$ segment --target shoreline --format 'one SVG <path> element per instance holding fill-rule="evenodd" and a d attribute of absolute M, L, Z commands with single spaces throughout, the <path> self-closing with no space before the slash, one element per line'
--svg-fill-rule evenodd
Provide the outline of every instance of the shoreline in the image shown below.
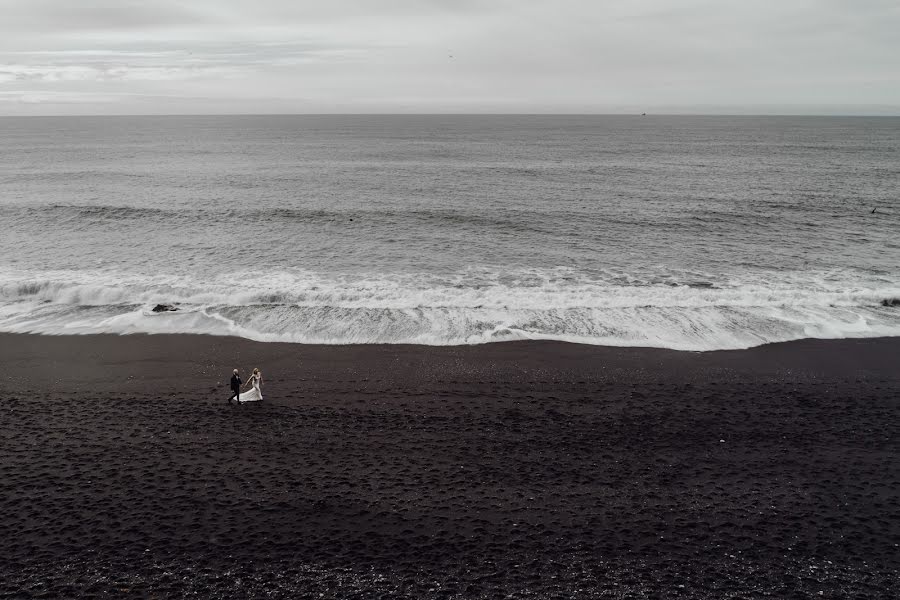
<path fill-rule="evenodd" d="M 824 343 L 835 342 L 900 340 L 900 336 L 885 336 L 829 338 L 808 337 L 774 342 L 767 342 L 743 348 L 719 348 L 707 350 L 696 350 L 655 346 L 596 344 L 587 342 L 548 338 L 508 339 L 484 342 L 452 344 L 398 343 L 379 342 L 375 343 L 314 343 L 276 340 L 258 340 L 236 335 L 225 335 L 203 332 L 161 332 L 139 331 L 123 333 L 114 332 L 104 333 L 60 333 L 0 331 L 0 337 L 79 338 L 205 338 L 233 340 L 256 344 L 267 344 L 302 347 L 327 348 L 375 347 L 457 348 L 488 347 L 509 344 L 545 344 L 564 345 L 589 348 L 659 351 L 692 354 L 702 354 L 751 351 L 756 349 L 803 343 Z"/>
<path fill-rule="evenodd" d="M 895 597 L 900 590 L 900 338 L 803 340 L 739 350 L 696 352 L 529 341 L 467 346 L 310 346 L 188 334 L 72 335 L 0 334 L 0 592 L 60 597 L 132 595 L 238 597 L 361 597 L 433 598 L 664 597 L 703 598 L 774 596 Z M 225 402 L 232 367 L 264 370 L 263 402 L 238 405 Z"/>
<path fill-rule="evenodd" d="M 107 373 L 97 367 L 124 369 L 126 376 L 156 377 L 145 368 L 153 362 L 172 370 L 158 373 L 159 379 L 170 375 L 191 381 L 207 379 L 219 386 L 234 366 L 242 369 L 242 375 L 258 365 L 285 377 L 301 373 L 303 368 L 289 360 L 297 357 L 312 373 L 335 378 L 342 368 L 367 371 L 370 377 L 386 374 L 416 376 L 408 371 L 397 372 L 395 362 L 422 368 L 421 377 L 432 378 L 450 362 L 459 375 L 488 365 L 521 379 L 538 370 L 562 376 L 566 374 L 597 379 L 603 370 L 615 379 L 624 373 L 633 372 L 679 379 L 702 376 L 708 371 L 727 370 L 731 378 L 786 375 L 808 377 L 823 373 L 900 378 L 900 337 L 792 340 L 736 350 L 689 351 L 649 347 L 604 346 L 549 340 L 522 340 L 470 345 L 442 346 L 399 344 L 366 344 L 328 345 L 284 342 L 259 342 L 243 338 L 201 334 L 88 334 L 60 335 L 0 333 L 0 362 L 6 366 L 6 379 L 46 389 L 48 383 L 115 383 L 117 373 Z M 63 368 L 64 376 L 48 372 L 47 367 Z"/>
<path fill-rule="evenodd" d="M 104 333 L 57 333 L 0 331 L 0 337 L 5 336 L 52 338 L 163 338 L 170 337 L 207 338 L 237 340 L 257 344 L 278 344 L 288 346 L 313 347 L 393 347 L 454 348 L 486 347 L 509 344 L 554 344 L 593 348 L 649 350 L 695 354 L 748 351 L 760 348 L 811 342 L 819 343 L 857 341 L 869 341 L 900 340 L 900 336 L 884 336 L 829 338 L 809 337 L 773 342 L 766 342 L 744 348 L 720 348 L 708 350 L 693 350 L 655 346 L 597 344 L 586 342 L 549 338 L 511 339 L 465 344 L 384 343 L 313 343 L 275 340 L 257 340 L 236 335 L 224 335 L 202 332 L 159 332 L 139 331 L 123 333 L 114 332 Z"/>

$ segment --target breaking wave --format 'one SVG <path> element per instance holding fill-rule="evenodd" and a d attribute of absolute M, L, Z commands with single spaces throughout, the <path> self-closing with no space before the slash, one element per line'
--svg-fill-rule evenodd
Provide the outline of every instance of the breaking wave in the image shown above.
<path fill-rule="evenodd" d="M 103 272 L 0 273 L 0 331 L 50 334 L 127 333 L 195 333 L 238 336 L 255 340 L 332 344 L 405 343 L 436 345 L 472 344 L 523 339 L 547 339 L 616 346 L 645 346 L 697 351 L 741 348 L 795 339 L 900 336 L 900 309 L 884 299 L 900 298 L 900 287 L 885 281 L 853 286 L 807 275 L 776 281 L 709 282 L 703 281 L 641 283 L 598 280 L 560 269 L 499 274 L 466 272 L 450 277 L 423 275 L 326 275 L 310 272 L 269 274 L 259 277 L 242 272 L 201 281 L 191 277 L 150 277 Z M 151 310 L 158 303 L 174 305 L 178 310 L 155 313 Z"/>

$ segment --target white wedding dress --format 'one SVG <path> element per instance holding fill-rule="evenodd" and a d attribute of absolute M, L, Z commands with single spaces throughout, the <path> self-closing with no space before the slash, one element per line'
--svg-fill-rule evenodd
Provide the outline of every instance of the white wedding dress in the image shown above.
<path fill-rule="evenodd" d="M 252 387 L 249 391 L 240 393 L 238 400 L 241 402 L 247 402 L 260 401 L 263 399 L 260 388 L 260 376 L 252 375 L 250 381 L 252 383 Z"/>

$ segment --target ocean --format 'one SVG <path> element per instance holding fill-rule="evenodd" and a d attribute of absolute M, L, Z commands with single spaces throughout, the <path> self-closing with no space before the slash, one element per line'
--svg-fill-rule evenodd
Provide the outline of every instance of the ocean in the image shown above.
<path fill-rule="evenodd" d="M 330 344 L 403 343 L 451 345 L 540 338 L 617 346 L 646 346 L 698 351 L 741 348 L 794 339 L 900 336 L 900 118 L 649 116 L 244 116 L 0 118 L 0 331 L 54 334 L 95 333 L 198 333 L 239 336 L 256 340 Z M 176 311 L 152 312 L 157 303 L 175 305 Z"/>

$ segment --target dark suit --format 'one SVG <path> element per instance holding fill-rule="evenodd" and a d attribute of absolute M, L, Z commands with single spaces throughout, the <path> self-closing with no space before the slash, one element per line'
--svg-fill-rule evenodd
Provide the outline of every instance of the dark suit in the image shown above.
<path fill-rule="evenodd" d="M 239 375 L 233 374 L 231 378 L 231 382 L 232 396 L 228 398 L 229 403 L 232 399 L 238 399 L 239 401 L 240 388 L 242 384 L 242 381 Z"/>

